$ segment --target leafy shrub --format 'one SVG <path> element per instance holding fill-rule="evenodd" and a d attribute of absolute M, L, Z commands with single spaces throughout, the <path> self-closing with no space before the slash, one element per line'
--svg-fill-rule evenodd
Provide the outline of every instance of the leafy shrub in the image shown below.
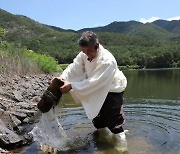
<path fill-rule="evenodd" d="M 60 64 L 60 67 L 63 69 L 61 70 L 65 70 L 69 64 Z"/>
<path fill-rule="evenodd" d="M 27 74 L 40 73 L 44 72 L 45 73 L 55 72 L 59 71 L 58 72 L 62 71 L 62 69 L 55 59 L 49 56 L 38 54 L 31 50 L 27 50 L 27 48 L 23 47 L 19 47 L 17 44 L 9 43 L 5 41 L 1 41 L 0 44 L 0 73 L 2 73 L 14 75 L 23 75 Z"/>
<path fill-rule="evenodd" d="M 31 58 L 32 58 L 32 59 L 39 67 L 43 72 L 48 73 L 60 71 L 62 71 L 61 67 L 59 66 L 57 61 L 52 57 L 47 55 L 39 54 L 38 54 L 31 50 L 27 50 L 26 55 Z"/>

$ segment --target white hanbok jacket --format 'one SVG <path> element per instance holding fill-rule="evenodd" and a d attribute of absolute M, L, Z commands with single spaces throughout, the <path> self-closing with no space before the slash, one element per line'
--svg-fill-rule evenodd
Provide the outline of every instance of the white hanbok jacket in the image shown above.
<path fill-rule="evenodd" d="M 124 91 L 127 85 L 127 80 L 122 71 L 118 70 L 117 63 L 113 55 L 101 45 L 99 45 L 98 53 L 97 57 L 92 60 L 91 62 L 87 60 L 87 55 L 82 52 L 79 53 L 73 61 L 73 63 L 68 66 L 63 72 L 61 76 L 64 79 L 70 82 L 72 87 L 72 89 L 70 92 L 75 101 L 75 102 L 80 103 L 82 104 L 89 119 L 92 119 L 97 116 L 105 100 L 108 93 L 111 92 L 116 92 L 118 93 Z"/>

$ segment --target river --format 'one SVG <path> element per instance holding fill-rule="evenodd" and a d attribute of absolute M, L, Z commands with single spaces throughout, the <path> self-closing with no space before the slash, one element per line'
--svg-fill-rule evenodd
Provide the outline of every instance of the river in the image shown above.
<path fill-rule="evenodd" d="M 128 85 L 124 95 L 124 107 L 126 118 L 126 122 L 124 129 L 130 130 L 127 135 L 126 134 L 128 147 L 127 154 L 180 154 L 180 69 L 155 69 L 153 70 L 129 70 L 124 72 L 128 80 Z M 60 104 L 61 108 L 60 115 L 60 122 L 66 133 L 74 144 L 69 151 L 59 151 L 56 153 L 67 153 L 82 154 L 86 153 L 99 154 L 115 154 L 118 152 L 113 148 L 114 141 L 110 140 L 107 134 L 103 134 L 100 140 L 96 135 L 96 131 L 91 122 L 86 116 L 83 108 L 79 105 L 75 104 L 73 100 L 69 94 L 65 94 L 61 100 Z M 23 148 L 22 153 L 28 154 L 31 153 L 42 153 L 35 142 L 30 145 L 30 146 Z"/>

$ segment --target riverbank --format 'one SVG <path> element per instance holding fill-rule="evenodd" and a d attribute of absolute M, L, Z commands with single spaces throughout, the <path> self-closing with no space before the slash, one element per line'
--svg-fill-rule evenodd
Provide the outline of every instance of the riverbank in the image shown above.
<path fill-rule="evenodd" d="M 32 141 L 32 137 L 27 132 L 31 130 L 28 130 L 23 126 L 28 124 L 33 123 L 33 118 L 37 113 L 38 115 L 38 110 L 36 106 L 39 101 L 42 94 L 49 84 L 49 82 L 54 76 L 58 76 L 58 74 L 43 74 L 27 76 L 21 76 L 23 77 L 17 76 L 13 76 L 2 75 L 1 73 L 0 78 L 0 144 L 0 153 L 7 152 L 15 148 L 24 146 L 31 143 Z"/>

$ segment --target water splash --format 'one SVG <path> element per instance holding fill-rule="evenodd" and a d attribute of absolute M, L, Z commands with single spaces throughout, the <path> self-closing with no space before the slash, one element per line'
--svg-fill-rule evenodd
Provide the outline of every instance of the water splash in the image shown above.
<path fill-rule="evenodd" d="M 33 138 L 35 142 L 36 142 L 41 146 L 45 145 L 48 146 L 55 148 L 59 150 L 67 150 L 67 146 L 66 145 L 68 141 L 68 138 L 65 132 L 65 131 L 61 125 L 58 118 L 59 111 L 59 107 L 58 106 L 54 106 L 49 112 L 45 113 L 42 114 L 39 121 L 30 133 L 33 135 Z"/>

